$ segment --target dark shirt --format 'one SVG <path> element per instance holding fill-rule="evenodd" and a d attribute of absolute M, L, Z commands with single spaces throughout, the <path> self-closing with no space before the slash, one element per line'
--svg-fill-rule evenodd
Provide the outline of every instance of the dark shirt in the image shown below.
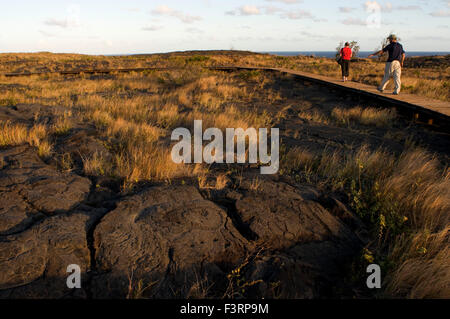
<path fill-rule="evenodd" d="M 396 42 L 393 42 L 386 46 L 383 50 L 383 52 L 387 52 L 386 51 L 389 53 L 389 57 L 387 61 L 388 62 L 393 62 L 394 60 L 398 60 L 400 63 L 402 59 L 402 56 L 405 52 L 401 44 Z"/>

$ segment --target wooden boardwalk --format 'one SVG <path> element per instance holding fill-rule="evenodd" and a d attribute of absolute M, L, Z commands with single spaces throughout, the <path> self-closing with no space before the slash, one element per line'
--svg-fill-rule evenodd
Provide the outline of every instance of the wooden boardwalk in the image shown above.
<path fill-rule="evenodd" d="M 340 79 L 336 79 L 325 76 L 288 69 L 278 68 L 252 67 L 226 66 L 214 67 L 211 69 L 228 71 L 237 70 L 256 70 L 278 72 L 295 76 L 305 80 L 341 90 L 358 95 L 370 98 L 403 108 L 403 109 L 411 112 L 417 120 L 420 114 L 421 119 L 426 120 L 429 124 L 433 124 L 433 119 L 439 119 L 446 122 L 450 122 L 450 102 L 436 100 L 412 94 L 402 93 L 399 95 L 393 95 L 392 91 L 379 92 L 376 87 L 357 82 L 349 81 L 344 83 Z"/>
<path fill-rule="evenodd" d="M 73 70 L 50 71 L 38 72 L 14 73 L 6 73 L 0 74 L 6 77 L 16 77 L 31 76 L 35 75 L 39 76 L 59 74 L 60 75 L 68 75 L 91 74 L 99 74 L 122 73 L 138 72 L 151 71 L 159 71 L 180 69 L 181 68 L 167 67 L 146 67 L 144 68 L 130 68 L 108 69 L 95 69 Z"/>
<path fill-rule="evenodd" d="M 216 66 L 207 68 L 213 70 L 233 71 L 242 70 L 258 70 L 272 72 L 277 72 L 292 75 L 306 81 L 315 83 L 347 92 L 359 97 L 362 96 L 379 101 L 384 102 L 388 105 L 394 106 L 404 112 L 412 115 L 415 120 L 424 121 L 431 125 L 438 124 L 441 126 L 450 127 L 450 102 L 435 100 L 411 94 L 403 93 L 399 95 L 394 95 L 390 92 L 381 93 L 373 86 L 351 81 L 345 83 L 339 80 L 325 76 L 288 69 L 278 68 L 235 66 Z M 147 67 L 145 68 L 100 69 L 73 70 L 50 72 L 16 73 L 4 73 L 3 76 L 10 77 L 57 74 L 64 75 L 91 74 L 99 74 L 122 73 L 152 71 L 159 71 L 181 69 L 178 67 Z"/>

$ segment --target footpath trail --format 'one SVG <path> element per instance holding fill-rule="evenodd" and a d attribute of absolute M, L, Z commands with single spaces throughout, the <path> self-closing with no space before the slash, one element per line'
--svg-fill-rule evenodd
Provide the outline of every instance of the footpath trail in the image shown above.
<path fill-rule="evenodd" d="M 340 79 L 336 79 L 321 75 L 313 74 L 295 70 L 280 68 L 224 66 L 212 67 L 212 69 L 228 71 L 239 70 L 257 70 L 278 72 L 295 76 L 305 80 L 352 93 L 361 97 L 361 95 L 381 101 L 383 101 L 400 108 L 404 111 L 413 115 L 416 120 L 426 121 L 429 124 L 448 124 L 450 121 L 450 102 L 436 100 L 412 94 L 402 93 L 399 95 L 392 94 L 392 91 L 379 92 L 376 87 L 357 82 L 349 81 L 344 83 Z"/>
<path fill-rule="evenodd" d="M 439 113 L 450 116 L 450 102 L 436 100 L 412 94 L 402 93 L 399 95 L 394 95 L 390 92 L 386 91 L 382 93 L 378 91 L 376 87 L 357 82 L 349 81 L 344 83 L 344 82 L 324 76 L 305 73 L 300 71 L 296 71 L 285 69 L 274 69 L 276 70 L 285 73 L 293 74 L 302 77 L 324 82 L 328 84 L 333 85 L 350 90 L 363 91 L 370 95 L 375 95 L 379 99 L 385 99 L 394 100 L 423 108 Z"/>

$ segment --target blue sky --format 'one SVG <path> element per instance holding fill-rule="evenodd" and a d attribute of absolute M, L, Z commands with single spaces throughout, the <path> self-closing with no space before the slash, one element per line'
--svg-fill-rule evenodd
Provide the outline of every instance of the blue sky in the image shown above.
<path fill-rule="evenodd" d="M 259 51 L 332 51 L 340 41 L 355 40 L 359 42 L 363 51 L 370 51 L 377 48 L 383 38 L 391 32 L 399 34 L 406 51 L 450 51 L 450 1 L 444 0 L 379 0 L 375 1 L 345 0 L 332 1 L 314 0 L 169 0 L 162 1 L 154 0 L 103 0 L 53 1 L 49 0 L 31 1 L 20 0 L 8 1 L 2 0 L 0 15 L 0 52 L 28 52 L 43 51 L 100 54 L 145 53 L 200 49 L 232 49 Z"/>

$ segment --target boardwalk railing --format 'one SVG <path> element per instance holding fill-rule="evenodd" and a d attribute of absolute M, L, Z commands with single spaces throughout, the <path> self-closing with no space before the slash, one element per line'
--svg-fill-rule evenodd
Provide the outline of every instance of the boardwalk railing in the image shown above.
<path fill-rule="evenodd" d="M 376 87 L 357 82 L 349 81 L 345 82 L 325 76 L 288 69 L 278 68 L 252 67 L 241 66 L 222 66 L 218 67 L 210 67 L 210 69 L 225 71 L 252 70 L 268 71 L 291 75 L 304 81 L 315 83 L 333 89 L 350 94 L 354 97 L 360 98 L 364 98 L 384 103 L 387 106 L 393 106 L 401 113 L 412 117 L 415 121 L 424 122 L 430 125 L 437 125 L 441 127 L 450 129 L 450 102 L 431 99 L 416 95 L 404 93 L 396 95 L 387 92 L 383 93 L 379 92 Z"/>

